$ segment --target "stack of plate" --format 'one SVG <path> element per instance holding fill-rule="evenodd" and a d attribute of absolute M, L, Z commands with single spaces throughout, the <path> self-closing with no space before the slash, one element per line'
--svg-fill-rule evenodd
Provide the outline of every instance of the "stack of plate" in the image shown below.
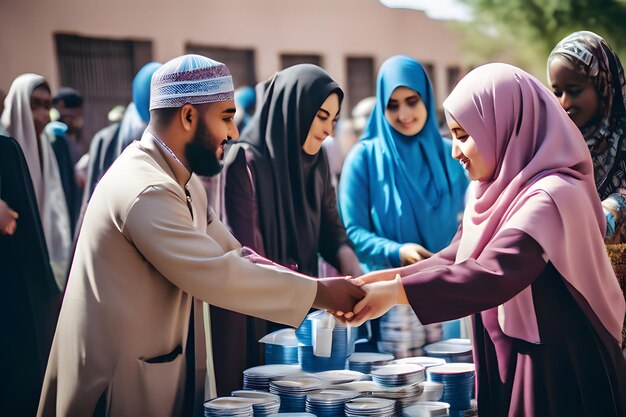
<path fill-rule="evenodd" d="M 424 350 L 428 356 L 444 359 L 449 363 L 455 363 L 460 362 L 465 363 L 469 363 L 473 362 L 472 357 L 472 346 L 469 339 L 449 339 L 424 346 Z"/>
<path fill-rule="evenodd" d="M 349 370 L 330 370 L 316 373 L 312 375 L 331 385 L 345 383 L 362 380 L 366 378 L 366 375 L 360 372 Z"/>
<path fill-rule="evenodd" d="M 274 394 L 262 391 L 242 390 L 232 391 L 231 395 L 234 397 L 247 399 L 252 404 L 254 417 L 266 417 L 271 414 L 278 413 L 280 406 L 280 397 Z"/>
<path fill-rule="evenodd" d="M 305 372 L 317 372 L 329 370 L 334 370 L 345 369 L 345 365 L 348 349 L 348 338 L 347 327 L 335 327 L 332 331 L 332 342 L 331 353 L 329 357 L 315 356 L 313 346 L 298 346 L 298 361 Z"/>
<path fill-rule="evenodd" d="M 357 398 L 346 403 L 344 408 L 346 417 L 367 417 L 371 416 L 376 417 L 394 417 L 395 413 L 395 401 L 387 399 L 370 397 L 371 398 Z"/>
<path fill-rule="evenodd" d="M 253 407 L 251 403 L 244 398 L 226 397 L 220 397 L 203 402 L 204 416 L 207 417 L 253 417 Z"/>
<path fill-rule="evenodd" d="M 377 392 L 373 393 L 373 396 L 381 398 L 396 400 L 396 411 L 399 415 L 403 409 L 414 404 L 419 401 L 423 393 L 423 388 L 422 383 L 417 383 L 415 384 L 409 385 L 386 390 L 382 392 Z"/>
<path fill-rule="evenodd" d="M 426 369 L 433 366 L 437 366 L 442 365 L 446 363 L 445 359 L 423 356 L 419 356 L 415 357 L 409 357 L 395 360 L 390 362 L 390 364 L 414 364 L 422 366 Z"/>
<path fill-rule="evenodd" d="M 428 381 L 421 383 L 423 389 L 423 393 L 418 397 L 418 401 L 438 401 L 442 398 L 444 390 L 444 384 L 440 383 Z"/>
<path fill-rule="evenodd" d="M 317 378 L 309 376 L 296 376 L 270 382 L 270 392 L 280 396 L 281 401 L 280 408 L 280 412 L 304 412 L 306 407 L 306 395 L 320 391 L 325 387 L 325 383 Z"/>
<path fill-rule="evenodd" d="M 425 372 L 424 367 L 414 364 L 391 364 L 378 367 L 371 371 L 372 380 L 376 383 L 384 387 L 395 387 L 415 384 L 425 381 Z"/>
<path fill-rule="evenodd" d="M 413 404 L 419 400 L 423 393 L 423 383 L 419 383 L 397 387 L 383 387 L 377 384 L 373 381 L 356 381 L 349 383 L 336 385 L 331 388 L 335 389 L 348 390 L 357 393 L 365 397 L 372 397 L 396 400 L 396 405 L 399 412 L 403 408 Z"/>
<path fill-rule="evenodd" d="M 243 375 L 243 388 L 247 390 L 256 390 L 269 391 L 269 385 L 272 380 L 282 378 L 288 375 L 299 372 L 301 371 L 301 367 L 297 365 L 273 364 L 275 365 L 264 365 L 251 368 L 244 370 Z"/>
<path fill-rule="evenodd" d="M 273 414 L 267 417 L 318 417 L 313 414 L 304 412 L 302 413 L 279 413 Z"/>
<path fill-rule="evenodd" d="M 442 401 L 449 403 L 452 410 L 466 410 L 471 408 L 471 398 L 475 377 L 475 365 L 466 363 L 453 363 L 429 368 L 427 372 L 429 382 L 430 381 L 444 384 L 444 389 Z"/>
<path fill-rule="evenodd" d="M 409 305 L 396 305 L 380 318 L 380 339 L 377 344 L 378 350 L 392 354 L 398 358 L 418 355 L 422 354 L 421 349 L 426 340 L 426 334 L 424 328 Z"/>
<path fill-rule="evenodd" d="M 258 342 L 264 344 L 265 364 L 294 364 L 298 363 L 298 358 L 297 347 L 299 343 L 298 339 L 295 333 L 295 329 L 287 328 L 270 333 L 265 336 Z"/>
<path fill-rule="evenodd" d="M 402 415 L 404 417 L 430 417 L 437 416 L 446 417 L 450 415 L 449 413 L 450 405 L 444 402 L 422 402 L 409 407 L 404 409 Z"/>
<path fill-rule="evenodd" d="M 429 344 L 443 340 L 443 327 L 442 323 L 432 323 L 424 326 L 425 334 L 425 343 Z"/>
<path fill-rule="evenodd" d="M 340 417 L 344 415 L 344 411 L 345 403 L 357 397 L 359 394 L 348 391 L 336 390 L 324 390 L 317 393 L 307 395 L 306 402 L 306 411 L 320 417 Z"/>
<path fill-rule="evenodd" d="M 265 358 L 265 364 L 298 364 L 298 346 L 286 346 L 274 344 L 270 344 L 266 343 L 264 346 Z"/>
<path fill-rule="evenodd" d="M 312 320 L 310 316 L 315 313 L 310 313 L 307 317 L 296 330 L 295 333 L 298 340 L 301 345 L 312 346 Z"/>
<path fill-rule="evenodd" d="M 351 370 L 360 372 L 365 374 L 369 374 L 372 370 L 372 366 L 377 366 L 386 364 L 390 361 L 394 359 L 394 355 L 382 353 L 364 352 L 355 353 L 348 357 L 348 368 Z"/>

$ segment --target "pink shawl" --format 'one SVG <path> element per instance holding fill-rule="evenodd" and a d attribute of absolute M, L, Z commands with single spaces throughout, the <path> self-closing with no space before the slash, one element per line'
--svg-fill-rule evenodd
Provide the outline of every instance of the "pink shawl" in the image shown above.
<path fill-rule="evenodd" d="M 444 108 L 474 140 L 486 163 L 496 167 L 494 177 L 489 181 L 474 181 L 470 187 L 469 198 L 463 221 L 463 230 L 456 262 L 478 257 L 494 236 L 506 229 L 517 229 L 526 233 L 540 244 L 546 256 L 573 289 L 579 292 L 605 328 L 619 341 L 626 306 L 604 246 L 605 220 L 594 182 L 591 157 L 581 133 L 561 107 L 552 93 L 535 78 L 522 70 L 508 64 L 488 64 L 473 70 L 458 85 L 444 103 Z M 528 287 L 503 305 L 504 321 L 500 323 L 504 334 L 534 343 L 540 342 L 531 289 Z M 538 203 L 546 193 L 552 199 L 554 206 Z M 553 215 L 556 207 L 560 221 Z"/>

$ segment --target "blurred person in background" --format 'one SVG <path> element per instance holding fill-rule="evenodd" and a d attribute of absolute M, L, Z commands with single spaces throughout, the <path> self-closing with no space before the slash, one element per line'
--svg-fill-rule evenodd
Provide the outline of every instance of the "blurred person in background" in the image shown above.
<path fill-rule="evenodd" d="M 132 93 L 133 101 L 126 106 L 122 119 L 119 123 L 114 123 L 102 129 L 95 134 L 90 147 L 88 165 L 87 180 L 83 197 L 83 211 L 93 192 L 97 183 L 115 160 L 132 141 L 140 139 L 149 121 L 150 82 L 152 75 L 162 64 L 155 62 L 150 62 L 142 67 L 138 72 L 132 82 Z"/>
<path fill-rule="evenodd" d="M 0 89 L 0 115 L 3 113 L 4 109 L 4 103 L 6 95 L 5 91 Z M 8 133 L 4 127 L 2 123 L 0 123 L 0 135 L 7 136 L 9 136 Z"/>
<path fill-rule="evenodd" d="M 237 111 L 235 117 L 235 121 L 240 132 L 243 131 L 250 121 L 254 113 L 256 104 L 256 95 L 254 87 L 248 86 L 243 86 L 235 89 L 235 100 Z"/>
<path fill-rule="evenodd" d="M 38 401 L 61 303 L 61 290 L 58 286 L 50 264 L 46 242 L 28 166 L 20 146 L 14 139 L 0 135 L 0 261 L 3 290 L 0 294 L 0 327 L 3 337 L 3 342 L 0 347 L 0 355 L 7 359 L 3 365 L 1 378 L 3 387 L 0 391 L 0 416 L 32 417 L 36 414 Z"/>
<path fill-rule="evenodd" d="M 0 355 L 7 359 L 3 365 L 2 374 L 3 387 L 0 391 L 0 416 L 35 416 L 46 366 L 59 311 L 64 281 L 64 273 L 55 278 L 49 255 L 48 243 L 59 244 L 58 234 L 64 230 L 57 230 L 49 222 L 64 221 L 53 216 L 51 204 L 64 201 L 60 184 L 56 184 L 57 194 L 45 187 L 55 187 L 43 173 L 54 168 L 55 159 L 49 144 L 41 133 L 47 120 L 50 103 L 50 92 L 42 77 L 30 73 L 15 79 L 2 120 L 13 134 L 20 138 L 19 142 L 13 138 L 0 135 L 0 265 L 3 289 L 0 295 L 0 329 L 2 329 L 3 341 L 0 347 Z M 33 176 L 38 182 L 40 196 L 35 193 Z M 31 160 L 27 161 L 22 148 L 29 149 Z M 42 221 L 46 221 L 50 235 L 45 235 Z M 46 210 L 46 217 L 40 216 L 40 209 Z M 43 155 L 40 161 L 40 147 Z"/>
<path fill-rule="evenodd" d="M 107 117 L 108 121 L 112 124 L 121 122 L 122 119 L 126 108 L 124 105 L 116 105 L 108 112 Z"/>
<path fill-rule="evenodd" d="M 79 186 L 75 173 L 75 166 L 84 154 L 81 139 L 82 128 L 84 124 L 83 111 L 83 98 L 77 90 L 67 87 L 62 87 L 52 99 L 51 122 L 47 124 L 44 130 L 51 143 L 58 165 L 70 217 L 71 231 L 74 235 L 74 230 L 81 204 L 83 187 Z"/>
<path fill-rule="evenodd" d="M 52 100 L 52 106 L 59 116 L 55 120 L 67 125 L 67 130 L 64 134 L 69 146 L 72 165 L 75 165 L 82 156 L 89 151 L 89 142 L 82 139 L 82 131 L 84 124 L 84 105 L 82 95 L 75 89 L 68 87 L 61 87 Z"/>
<path fill-rule="evenodd" d="M 582 31 L 571 34 L 558 43 L 548 58 L 548 82 L 563 108 L 583 134 L 593 161 L 595 182 L 605 212 L 607 223 L 606 239 L 607 249 L 623 293 L 626 298 L 626 98 L 626 85 L 623 68 L 619 58 L 603 38 L 592 32 Z M 622 332 L 622 340 L 626 343 L 626 322 Z"/>
<path fill-rule="evenodd" d="M 49 140 L 43 133 L 46 125 L 50 122 L 49 113 L 51 106 L 51 95 L 49 86 L 42 76 L 35 74 L 23 74 L 15 79 L 5 100 L 5 107 L 0 120 L 10 135 L 19 143 L 27 163 L 37 202 L 51 265 L 59 290 L 64 291 L 67 278 L 71 246 L 71 230 L 69 213 L 63 188 L 59 167 Z"/>
<path fill-rule="evenodd" d="M 362 136 L 366 127 L 371 114 L 375 107 L 377 100 L 375 96 L 371 96 L 363 99 L 358 102 L 354 107 L 351 114 L 352 118 L 352 126 L 357 139 Z"/>

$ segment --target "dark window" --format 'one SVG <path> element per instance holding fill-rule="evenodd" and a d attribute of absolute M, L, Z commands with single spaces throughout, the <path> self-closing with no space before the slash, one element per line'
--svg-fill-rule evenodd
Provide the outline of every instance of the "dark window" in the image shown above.
<path fill-rule="evenodd" d="M 125 40 L 116 40 L 84 37 L 75 35 L 55 34 L 56 51 L 60 77 L 60 85 L 72 87 L 80 91 L 84 98 L 84 113 L 85 123 L 83 131 L 83 139 L 90 140 L 97 131 L 108 125 L 107 113 L 116 105 L 127 105 L 132 99 L 132 80 L 139 69 L 152 59 L 152 47 L 150 41 Z"/>
<path fill-rule="evenodd" d="M 308 63 L 316 65 L 322 67 L 322 60 L 320 55 L 308 54 L 281 54 L 281 69 L 293 66 L 299 64 Z"/>
<path fill-rule="evenodd" d="M 362 99 L 375 95 L 374 59 L 370 57 L 347 57 L 347 64 L 347 103 L 351 112 L 352 108 Z"/>
<path fill-rule="evenodd" d="M 448 94 L 452 91 L 460 79 L 461 71 L 459 67 L 457 66 L 447 67 L 447 82 Z"/>
<path fill-rule="evenodd" d="M 433 64 L 431 63 L 423 63 L 423 65 L 426 71 L 431 83 L 433 90 L 434 96 L 437 97 L 437 91 L 436 83 L 435 68 Z"/>
<path fill-rule="evenodd" d="M 256 84 L 255 53 L 254 49 L 242 49 L 219 47 L 207 46 L 192 44 L 186 45 L 186 53 L 199 54 L 223 63 L 227 65 L 232 75 L 235 88 L 247 85 L 253 86 Z"/>

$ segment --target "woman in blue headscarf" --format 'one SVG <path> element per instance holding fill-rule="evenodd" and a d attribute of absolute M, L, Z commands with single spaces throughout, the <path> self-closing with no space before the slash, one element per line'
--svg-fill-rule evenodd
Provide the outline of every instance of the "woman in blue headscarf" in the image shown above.
<path fill-rule="evenodd" d="M 451 141 L 440 136 L 438 129 L 433 91 L 425 70 L 419 62 L 407 56 L 395 56 L 382 63 L 377 80 L 377 101 L 360 142 L 351 151 L 344 164 L 339 189 L 340 215 L 364 269 L 368 271 L 411 264 L 425 258 L 447 246 L 456 232 L 464 205 L 464 197 L 468 181 L 461 165 L 451 157 Z"/>

